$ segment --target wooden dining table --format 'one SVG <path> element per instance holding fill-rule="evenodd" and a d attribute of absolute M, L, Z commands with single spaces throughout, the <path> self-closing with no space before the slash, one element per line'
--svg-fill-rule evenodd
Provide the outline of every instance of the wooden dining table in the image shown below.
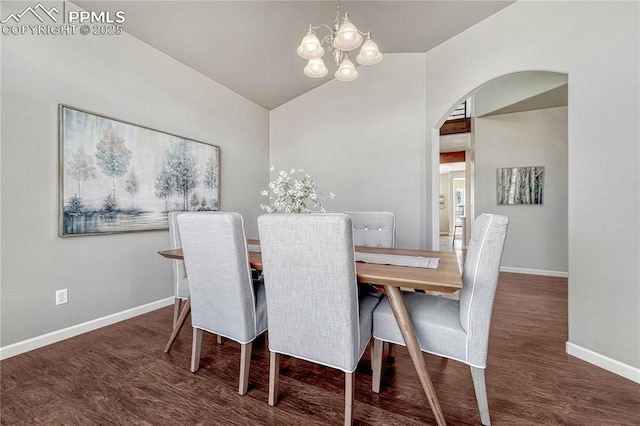
<path fill-rule="evenodd" d="M 387 264 L 356 262 L 356 273 L 359 282 L 374 285 L 384 291 L 397 322 L 413 364 L 438 425 L 445 425 L 446 422 L 436 394 L 403 297 L 401 288 L 452 293 L 462 288 L 462 281 L 457 256 L 452 252 L 446 252 L 396 248 L 355 247 L 355 252 L 439 258 L 438 268 L 410 267 Z M 165 348 L 165 353 L 169 351 L 190 312 L 190 300 L 187 299 Z M 262 259 L 261 252 L 249 250 L 249 262 L 252 268 L 262 271 Z M 183 260 L 183 254 L 181 249 L 158 251 L 160 255 L 170 259 Z M 259 240 L 247 239 L 248 246 L 259 246 Z"/>

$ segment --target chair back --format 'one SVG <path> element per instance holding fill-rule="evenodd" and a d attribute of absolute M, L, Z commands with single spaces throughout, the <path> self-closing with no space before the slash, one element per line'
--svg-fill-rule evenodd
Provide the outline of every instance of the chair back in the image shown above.
<path fill-rule="evenodd" d="M 189 295 L 189 290 L 185 266 L 183 260 L 172 260 L 173 265 L 174 284 L 175 296 L 179 298 L 186 299 Z M 171 249 L 178 249 L 182 248 L 178 226 L 177 219 L 178 214 L 184 213 L 181 211 L 173 211 L 168 213 L 170 244 Z"/>
<path fill-rule="evenodd" d="M 351 220 L 348 215 L 337 213 L 312 214 L 271 214 L 259 216 L 258 220 L 269 321 L 269 347 L 270 351 L 301 358 L 348 372 L 354 371 L 360 358 L 359 307 Z"/>
<path fill-rule="evenodd" d="M 355 246 L 387 248 L 395 248 L 396 224 L 395 215 L 390 212 L 343 212 L 351 217 L 353 226 L 353 237 Z"/>
<path fill-rule="evenodd" d="M 471 236 L 467 251 L 462 278 L 464 284 L 459 296 L 461 325 L 467 334 L 466 351 L 466 359 L 469 364 L 479 366 L 486 366 L 489 331 L 492 310 L 498 279 L 503 249 L 509 222 L 507 217 L 495 214 L 482 214 L 476 218 L 472 228 Z"/>
<path fill-rule="evenodd" d="M 193 327 L 224 336 L 242 343 L 250 342 L 260 333 L 256 311 L 256 305 L 242 216 L 238 213 L 226 212 L 191 212 L 180 214 L 177 219 L 181 237 L 191 299 L 191 314 Z"/>

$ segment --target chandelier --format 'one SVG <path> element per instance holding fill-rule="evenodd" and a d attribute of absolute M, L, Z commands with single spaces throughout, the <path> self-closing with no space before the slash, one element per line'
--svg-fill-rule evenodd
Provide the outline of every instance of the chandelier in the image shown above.
<path fill-rule="evenodd" d="M 310 25 L 308 30 L 297 50 L 299 56 L 309 61 L 304 69 L 306 75 L 313 78 L 322 78 L 329 72 L 322 59 L 325 50 L 321 45 L 326 44 L 327 50 L 332 53 L 333 58 L 338 68 L 334 75 L 339 81 L 352 81 L 358 78 L 359 74 L 349 56 L 349 52 L 362 46 L 355 60 L 362 65 L 374 65 L 380 62 L 383 57 L 371 36 L 370 32 L 364 33 L 358 30 L 351 21 L 348 12 L 341 18 L 340 11 L 340 4 L 338 0 L 335 20 L 332 28 L 325 24 L 316 26 Z M 328 29 L 329 33 L 320 41 L 315 32 L 322 28 Z M 363 44 L 363 36 L 367 37 Z"/>

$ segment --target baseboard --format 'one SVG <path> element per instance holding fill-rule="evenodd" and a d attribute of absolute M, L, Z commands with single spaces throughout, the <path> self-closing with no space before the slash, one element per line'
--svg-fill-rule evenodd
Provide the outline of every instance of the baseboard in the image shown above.
<path fill-rule="evenodd" d="M 546 276 L 557 277 L 568 278 L 568 272 L 558 271 L 543 270 L 522 268 L 508 267 L 501 267 L 500 270 L 502 272 L 506 272 L 524 274 Z"/>
<path fill-rule="evenodd" d="M 106 316 L 83 323 L 35 337 L 0 348 L 0 360 L 2 360 L 70 338 L 91 331 L 125 320 L 174 304 L 174 297 L 170 297 Z"/>
<path fill-rule="evenodd" d="M 640 384 L 640 369 L 620 362 L 570 342 L 566 342 L 566 352 L 570 355 L 574 356 L 582 360 L 618 375 Z"/>

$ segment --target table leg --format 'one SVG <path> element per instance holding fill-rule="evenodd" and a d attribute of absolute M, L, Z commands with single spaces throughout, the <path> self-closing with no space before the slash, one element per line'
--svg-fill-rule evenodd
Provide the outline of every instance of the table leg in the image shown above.
<path fill-rule="evenodd" d="M 429 403 L 438 425 L 442 426 L 447 425 L 427 369 L 423 354 L 419 346 L 416 335 L 403 298 L 400 288 L 391 286 L 385 286 L 385 292 L 395 317 L 409 353 Z"/>
<path fill-rule="evenodd" d="M 185 302 L 184 306 L 182 310 L 175 326 L 164 350 L 164 353 L 168 353 L 177 336 L 185 322 L 191 310 L 190 303 L 190 298 L 187 298 Z"/>

